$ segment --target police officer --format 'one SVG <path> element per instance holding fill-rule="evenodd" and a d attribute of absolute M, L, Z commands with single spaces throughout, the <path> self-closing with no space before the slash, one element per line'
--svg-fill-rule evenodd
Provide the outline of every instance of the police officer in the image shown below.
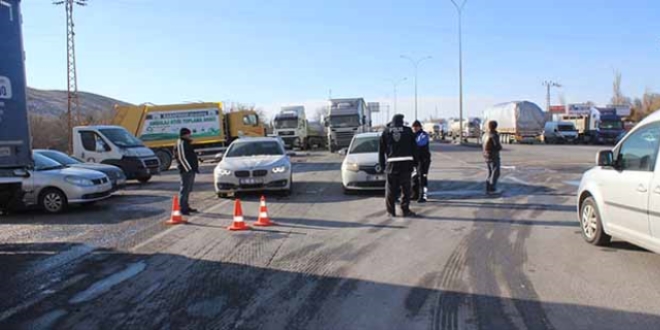
<path fill-rule="evenodd" d="M 418 159 L 413 177 L 413 188 L 412 199 L 416 200 L 420 203 L 424 203 L 427 201 L 428 181 L 428 173 L 431 162 L 431 157 L 429 145 L 430 139 L 428 133 L 423 130 L 420 122 L 416 120 L 412 127 L 415 134 L 415 138 L 418 149 Z"/>
<path fill-rule="evenodd" d="M 396 216 L 395 205 L 398 189 L 402 194 L 401 207 L 404 217 L 413 217 L 417 215 L 409 209 L 411 193 L 411 177 L 413 169 L 417 156 L 417 145 L 415 141 L 415 136 L 411 128 L 404 126 L 404 115 L 398 114 L 393 117 L 391 124 L 385 130 L 382 135 L 380 140 L 379 157 L 380 168 L 384 168 L 387 175 L 386 184 L 386 203 L 387 213 L 391 216 Z"/>

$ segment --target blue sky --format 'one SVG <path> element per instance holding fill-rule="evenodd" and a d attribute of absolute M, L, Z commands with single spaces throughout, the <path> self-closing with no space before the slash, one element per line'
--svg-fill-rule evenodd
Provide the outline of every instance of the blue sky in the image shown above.
<path fill-rule="evenodd" d="M 420 65 L 419 78 L 420 117 L 434 113 L 436 106 L 441 117 L 457 115 L 458 75 L 457 13 L 449 0 L 341 0 L 325 1 L 303 0 L 241 1 L 207 0 L 182 1 L 166 0 L 90 0 L 88 7 L 75 7 L 77 64 L 79 89 L 113 97 L 131 102 L 174 103 L 189 101 L 236 101 L 253 104 L 272 112 L 282 105 L 305 104 L 309 113 L 324 102 L 331 88 L 333 97 L 363 97 L 368 101 L 392 102 L 392 79 L 408 78 L 398 89 L 398 110 L 411 116 L 413 101 L 413 72 L 411 64 L 399 58 L 403 54 L 415 57 L 430 55 L 434 58 Z M 614 69 L 622 71 L 624 94 L 640 96 L 646 88 L 660 92 L 660 19 L 660 3 L 656 0 L 553 0 L 469 0 L 464 11 L 464 91 L 467 113 L 475 115 L 492 103 L 526 98 L 545 106 L 545 91 L 541 82 L 550 79 L 561 82 L 565 87 L 554 92 L 553 102 L 561 92 L 569 102 L 593 101 L 605 104 L 610 98 Z M 51 5 L 51 0 L 22 0 L 29 86 L 46 89 L 66 89 L 65 22 L 64 8 Z"/>

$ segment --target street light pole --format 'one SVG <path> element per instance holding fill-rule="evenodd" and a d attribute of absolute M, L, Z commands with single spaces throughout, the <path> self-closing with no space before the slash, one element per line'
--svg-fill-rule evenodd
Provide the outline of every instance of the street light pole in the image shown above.
<path fill-rule="evenodd" d="M 398 80 L 387 80 L 392 83 L 393 87 L 393 103 L 394 113 L 397 114 L 397 86 L 401 83 L 407 80 L 407 78 L 405 77 L 401 79 L 397 81 Z"/>
<path fill-rule="evenodd" d="M 419 64 L 425 60 L 431 59 L 433 57 L 429 56 L 428 56 L 415 60 L 413 58 L 403 55 L 399 56 L 403 59 L 407 59 L 408 60 L 413 64 L 414 70 L 414 89 L 415 97 L 414 95 L 415 109 L 415 118 L 413 119 L 417 120 L 418 118 L 418 68 Z"/>
<path fill-rule="evenodd" d="M 462 12 L 467 0 L 463 0 L 460 5 L 454 0 L 450 0 L 456 8 L 458 15 L 458 28 L 459 50 L 459 122 L 460 128 L 459 139 L 459 143 L 462 143 L 463 127 L 463 80 L 462 57 Z"/>

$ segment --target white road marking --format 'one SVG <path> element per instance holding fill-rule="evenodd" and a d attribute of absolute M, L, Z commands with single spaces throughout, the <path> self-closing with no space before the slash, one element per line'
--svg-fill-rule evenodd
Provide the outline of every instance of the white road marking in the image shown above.
<path fill-rule="evenodd" d="M 519 184 L 531 186 L 532 184 L 528 182 L 513 176 L 505 176 L 507 177 L 503 177 L 502 180 L 507 180 L 512 181 Z"/>
<path fill-rule="evenodd" d="M 574 180 L 570 181 L 564 181 L 565 184 L 573 186 L 579 187 L 580 183 L 580 181 Z"/>
<path fill-rule="evenodd" d="M 101 280 L 92 285 L 84 291 L 79 293 L 71 299 L 70 298 L 69 303 L 75 304 L 92 300 L 109 291 L 112 287 L 133 277 L 143 271 L 146 267 L 146 263 L 143 261 L 134 263 L 125 269 Z"/>

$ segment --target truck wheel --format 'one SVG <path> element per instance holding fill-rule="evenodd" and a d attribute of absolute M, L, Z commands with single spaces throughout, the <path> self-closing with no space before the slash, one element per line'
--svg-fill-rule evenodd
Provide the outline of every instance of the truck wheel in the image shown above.
<path fill-rule="evenodd" d="M 160 162 L 160 170 L 164 172 L 164 171 L 168 171 L 172 164 L 173 156 L 171 151 L 164 149 L 157 149 L 155 153 L 158 158 L 159 158 Z"/>
<path fill-rule="evenodd" d="M 63 192 L 58 189 L 52 188 L 47 189 L 40 194 L 39 201 L 39 206 L 44 210 L 49 213 L 55 214 L 63 212 L 67 208 L 68 204 L 67 197 Z"/>
<path fill-rule="evenodd" d="M 145 176 L 137 178 L 138 181 L 143 184 L 148 183 L 152 177 L 151 175 L 147 175 L 149 176 Z"/>

